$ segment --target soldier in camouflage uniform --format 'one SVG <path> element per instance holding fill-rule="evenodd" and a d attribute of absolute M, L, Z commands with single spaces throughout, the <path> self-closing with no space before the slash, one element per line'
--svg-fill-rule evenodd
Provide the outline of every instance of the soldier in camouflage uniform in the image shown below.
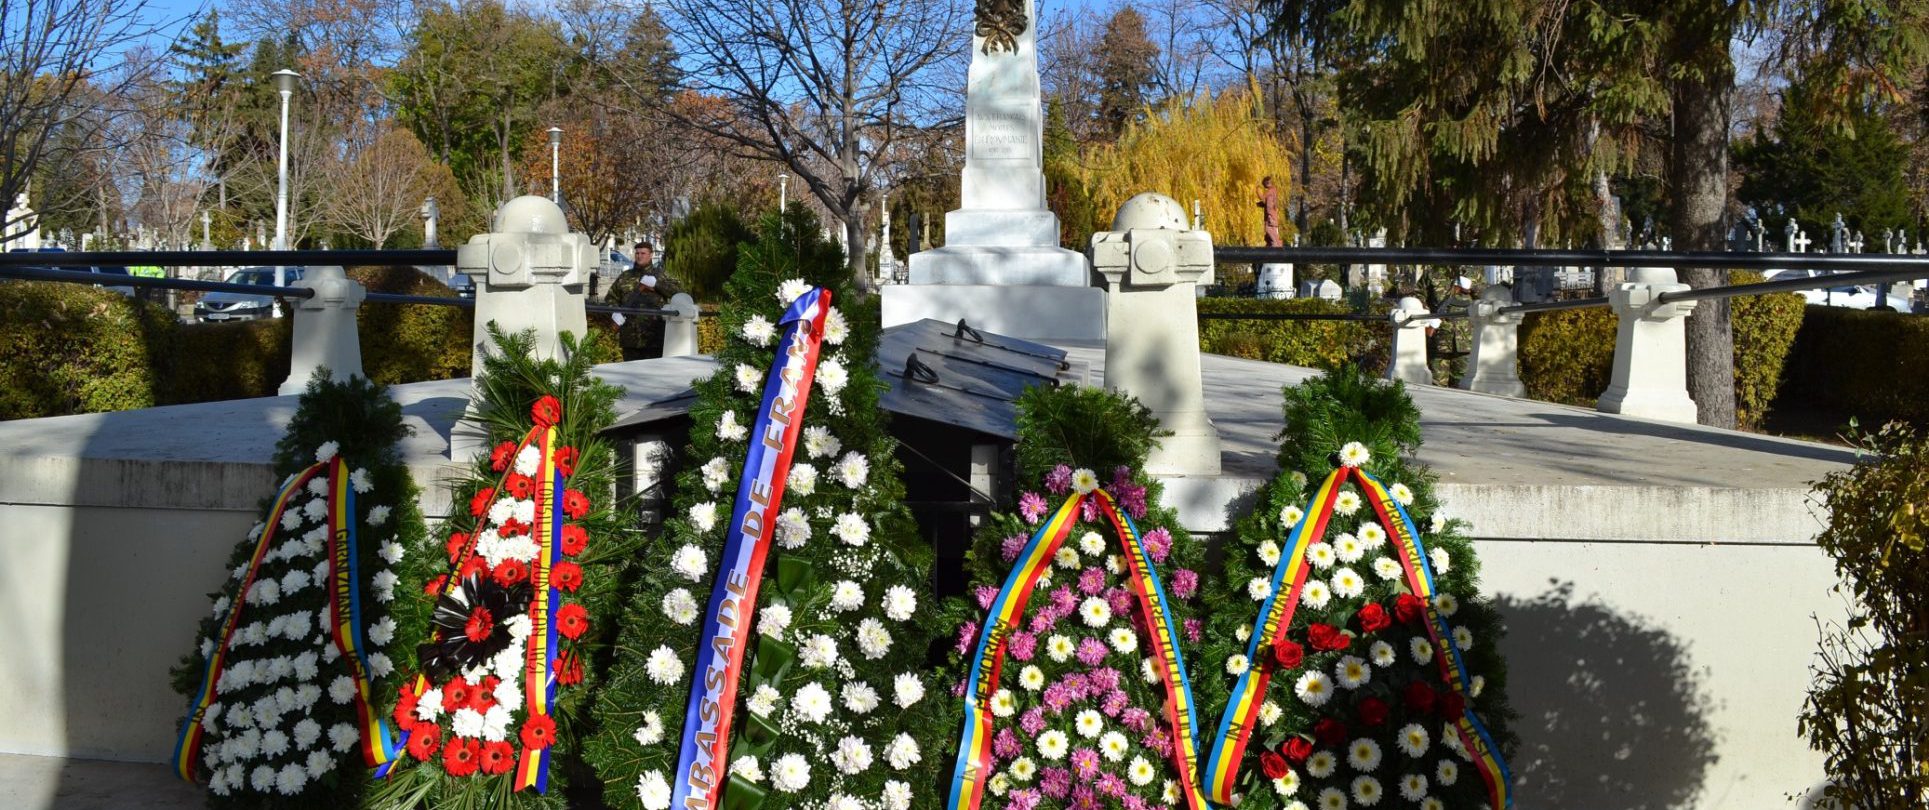
<path fill-rule="evenodd" d="M 654 265 L 653 246 L 646 241 L 635 244 L 633 266 L 619 275 L 612 283 L 604 301 L 612 306 L 653 309 L 665 307 L 670 297 L 682 291 L 673 281 L 661 275 Z M 664 318 L 656 315 L 626 315 L 618 333 L 624 361 L 662 357 L 664 343 Z"/>

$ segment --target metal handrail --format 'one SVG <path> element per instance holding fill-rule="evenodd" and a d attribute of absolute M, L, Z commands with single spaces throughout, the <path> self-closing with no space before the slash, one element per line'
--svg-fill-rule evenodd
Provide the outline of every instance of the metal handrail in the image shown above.
<path fill-rule="evenodd" d="M 1272 321 L 1348 321 L 1383 322 L 1388 320 L 1388 316 L 1354 313 L 1243 313 L 1199 312 L 1196 316 L 1201 320 L 1249 320 Z"/>
<path fill-rule="evenodd" d="M 256 250 L 234 251 L 223 250 L 201 251 L 169 250 L 161 251 L 15 252 L 0 253 L 0 267 L 29 266 L 55 267 L 70 266 L 136 266 L 191 267 L 373 265 L 456 265 L 456 251 L 452 249 L 350 249 L 346 250 Z"/>
<path fill-rule="evenodd" d="M 1415 264 L 1456 266 L 1483 265 L 1707 268 L 1763 270 L 1800 269 L 1851 271 L 1919 269 L 1929 277 L 1929 256 L 1873 254 L 1757 253 L 1750 252 L 1469 248 L 1412 248 L 1215 246 L 1214 259 L 1220 263 Z"/>

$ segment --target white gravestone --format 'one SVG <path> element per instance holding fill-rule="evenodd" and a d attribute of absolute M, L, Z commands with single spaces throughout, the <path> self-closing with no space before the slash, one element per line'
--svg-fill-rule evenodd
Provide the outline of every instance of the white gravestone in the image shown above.
<path fill-rule="evenodd" d="M 885 326 L 932 318 L 951 322 L 963 319 L 986 331 L 1032 339 L 1103 339 L 1105 294 L 1094 285 L 1086 256 L 1060 247 L 1059 221 L 1046 206 L 1042 158 L 1043 114 L 1032 0 L 1023 0 L 1024 26 L 1005 48 L 974 35 L 966 102 L 966 164 L 962 174 L 962 207 L 945 215 L 945 246 L 912 254 L 908 262 L 909 284 L 885 288 L 881 301 Z"/>

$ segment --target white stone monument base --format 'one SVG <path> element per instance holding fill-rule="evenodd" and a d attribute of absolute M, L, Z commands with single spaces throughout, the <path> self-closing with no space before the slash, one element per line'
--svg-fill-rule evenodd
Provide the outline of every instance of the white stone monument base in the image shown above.
<path fill-rule="evenodd" d="M 997 246 L 1020 247 L 1052 246 L 1059 243 L 1060 225 L 1056 215 L 1049 210 L 960 209 L 947 212 L 945 219 L 945 232 L 947 244 L 955 246 Z"/>
<path fill-rule="evenodd" d="M 1103 341 L 1106 336 L 1106 293 L 1097 287 L 1044 286 L 989 284 L 915 284 L 886 286 L 881 292 L 882 318 L 885 328 L 930 318 L 953 324 L 962 319 L 975 329 L 1021 339 L 1034 340 L 1078 340 Z"/>
<path fill-rule="evenodd" d="M 1083 254 L 1057 247 L 949 245 L 915 253 L 909 258 L 909 276 L 911 285 L 986 285 L 1092 287 L 1088 260 Z"/>

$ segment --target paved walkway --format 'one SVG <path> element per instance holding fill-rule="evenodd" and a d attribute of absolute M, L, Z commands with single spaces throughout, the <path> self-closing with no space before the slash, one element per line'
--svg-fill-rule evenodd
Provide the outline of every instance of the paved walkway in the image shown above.
<path fill-rule="evenodd" d="M 143 808 L 147 810 L 188 810 L 205 806 L 203 790 L 179 781 L 165 765 L 0 754 L 0 807 L 22 810 L 119 810 L 123 808 Z"/>

